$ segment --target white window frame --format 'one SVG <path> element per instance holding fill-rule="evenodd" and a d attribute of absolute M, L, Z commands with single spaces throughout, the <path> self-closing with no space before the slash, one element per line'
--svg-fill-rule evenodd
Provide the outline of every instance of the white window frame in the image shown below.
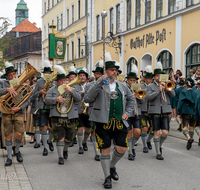
<path fill-rule="evenodd" d="M 115 19 L 115 26 L 114 29 L 116 35 L 117 33 L 117 29 L 116 31 L 117 27 L 117 7 L 119 4 L 120 8 L 120 14 L 121 14 L 121 4 L 119 3 L 118 2 L 115 6 L 115 15 L 114 13 L 115 17 L 114 15 Z M 121 29 L 121 20 L 120 21 L 120 31 Z M 120 19 L 121 19 L 121 15 L 120 15 Z M 118 33 L 120 33 L 119 31 Z"/>
<path fill-rule="evenodd" d="M 70 25 L 70 18 L 69 20 L 70 16 L 70 11 L 68 6 L 66 9 L 66 27 L 68 27 Z M 67 16 L 67 11 L 69 11 L 69 15 L 68 15 Z M 67 23 L 68 20 L 69 22 Z M 67 17 L 69 16 L 69 18 Z"/>
<path fill-rule="evenodd" d="M 99 25 L 100 25 L 100 19 L 101 21 L 100 17 L 101 17 L 98 13 L 95 18 L 96 18 L 95 21 L 96 24 L 95 25 L 96 29 L 95 32 L 96 30 L 95 35 L 96 36 L 95 41 L 97 41 L 97 17 L 99 16 Z M 100 31 L 99 32 L 99 39 L 98 40 L 100 40 Z M 99 26 L 99 30 L 100 30 L 100 26 Z"/>
<path fill-rule="evenodd" d="M 86 15 L 85 10 L 85 0 L 83 0 L 83 16 L 85 16 Z M 92 1 L 93 0 L 91 0 L 91 1 Z"/>
<path fill-rule="evenodd" d="M 48 29 L 47 27 L 47 35 L 48 35 L 50 31 L 49 32 L 49 27 L 50 23 L 48 21 L 47 25 Z"/>
<path fill-rule="evenodd" d="M 81 0 L 77 0 L 77 20 L 79 20 L 81 17 Z M 80 1 L 80 18 L 79 17 L 79 10 L 78 1 Z"/>
<path fill-rule="evenodd" d="M 60 14 L 60 30 L 63 30 L 64 28 L 64 15 L 62 11 Z M 62 19 L 63 19 L 62 23 L 63 25 L 61 29 L 61 14 L 62 15 Z"/>
<path fill-rule="evenodd" d="M 71 40 L 71 49 L 70 47 L 71 51 L 71 60 L 74 60 L 72 58 L 72 41 L 74 46 L 75 46 L 74 40 L 75 39 Z M 73 49 L 74 51 L 74 47 Z M 74 53 L 75 53 L 76 52 L 74 52 Z"/>
<path fill-rule="evenodd" d="M 75 21 L 75 7 L 73 2 L 71 5 L 71 25 L 73 23 L 72 20 L 72 6 L 74 6 L 74 23 Z"/>
<path fill-rule="evenodd" d="M 80 57 L 79 57 L 79 47 L 78 47 L 78 40 L 80 39 L 80 46 L 81 46 L 81 36 L 79 36 L 77 37 L 77 54 L 76 57 L 78 59 L 81 58 L 81 49 L 80 49 Z M 80 48 L 81 48 L 81 47 Z"/>

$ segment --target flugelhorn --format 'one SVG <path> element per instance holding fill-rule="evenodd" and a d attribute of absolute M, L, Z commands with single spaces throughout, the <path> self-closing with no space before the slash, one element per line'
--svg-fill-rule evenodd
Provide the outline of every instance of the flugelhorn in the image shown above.
<path fill-rule="evenodd" d="M 169 81 L 167 82 L 166 82 L 164 86 L 167 91 L 171 91 L 174 90 L 175 86 L 175 83 L 173 81 Z M 167 100 L 166 95 L 164 90 L 161 90 L 161 94 L 164 101 L 167 102 Z"/>

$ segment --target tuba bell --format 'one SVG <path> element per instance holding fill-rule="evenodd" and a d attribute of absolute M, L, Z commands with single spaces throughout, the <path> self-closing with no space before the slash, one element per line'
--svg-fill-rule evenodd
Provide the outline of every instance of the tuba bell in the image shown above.
<path fill-rule="evenodd" d="M 8 93 L 2 96 L 1 95 L 0 102 L 0 110 L 5 114 L 12 114 L 11 111 L 12 108 L 15 107 L 19 107 L 29 99 L 32 94 L 32 88 L 28 85 L 23 84 L 25 81 L 35 75 L 39 75 L 39 73 L 32 65 L 27 62 L 26 63 L 26 67 L 24 71 L 19 78 L 18 77 L 20 83 L 16 88 L 17 95 L 13 97 Z"/>
<path fill-rule="evenodd" d="M 69 92 L 65 92 L 64 95 L 63 99 L 64 97 L 64 99 L 63 103 L 57 103 L 57 108 L 58 112 L 62 114 L 66 114 L 71 110 L 73 103 L 73 99 L 70 93 Z M 81 84 L 81 79 L 79 77 L 79 76 L 74 79 L 74 80 L 67 84 L 67 86 L 70 86 L 71 87 L 78 84 Z M 64 105 L 66 108 L 63 112 L 62 108 Z M 62 94 L 58 95 L 61 96 L 64 94 Z"/>

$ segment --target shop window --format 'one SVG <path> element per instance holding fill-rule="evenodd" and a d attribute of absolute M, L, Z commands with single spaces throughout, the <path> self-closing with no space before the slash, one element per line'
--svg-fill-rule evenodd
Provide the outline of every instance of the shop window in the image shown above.
<path fill-rule="evenodd" d="M 98 14 L 96 17 L 96 24 L 97 22 L 96 27 L 96 31 L 97 29 L 96 34 L 96 39 L 97 41 L 100 40 L 100 17 Z"/>
<path fill-rule="evenodd" d="M 132 0 L 127 0 L 127 30 L 130 29 L 131 29 L 131 10 L 132 4 Z"/>
<path fill-rule="evenodd" d="M 159 59 L 157 60 L 161 62 L 163 67 L 163 71 L 167 74 L 169 74 L 171 72 L 172 68 L 172 56 L 170 52 L 168 51 L 164 51 L 162 52 L 161 52 L 158 58 Z"/>
<path fill-rule="evenodd" d="M 127 67 L 127 75 L 130 71 L 131 73 L 132 66 L 134 63 L 137 67 L 138 63 L 137 60 L 135 58 L 131 58 L 128 60 Z"/>
<path fill-rule="evenodd" d="M 136 21 L 134 22 L 136 22 L 136 26 L 139 26 L 141 23 L 141 0 L 136 0 L 136 8 L 135 13 L 136 11 L 136 18 L 135 16 Z"/>
<path fill-rule="evenodd" d="M 119 33 L 120 31 L 120 4 L 116 6 L 116 33 Z"/>
<path fill-rule="evenodd" d="M 168 12 L 169 10 L 169 14 L 170 14 L 176 11 L 176 0 L 169 0 L 168 4 L 169 2 L 168 8 L 169 8 Z"/>
<path fill-rule="evenodd" d="M 151 0 L 145 0 L 145 23 L 147 23 L 151 21 Z"/>
<path fill-rule="evenodd" d="M 156 3 L 156 18 L 159 18 L 163 16 L 163 0 L 157 0 Z"/>
<path fill-rule="evenodd" d="M 190 77 L 190 73 L 189 71 L 190 69 L 194 69 L 196 70 L 200 69 L 200 44 L 196 44 L 192 46 L 191 46 L 186 55 L 186 77 Z"/>
<path fill-rule="evenodd" d="M 194 0 L 186 0 L 186 5 L 187 7 L 193 5 L 194 5 Z"/>
<path fill-rule="evenodd" d="M 114 25 L 114 10 L 112 7 L 110 10 L 110 33 L 111 31 L 113 34 L 114 30 L 113 32 L 114 27 L 113 29 Z"/>

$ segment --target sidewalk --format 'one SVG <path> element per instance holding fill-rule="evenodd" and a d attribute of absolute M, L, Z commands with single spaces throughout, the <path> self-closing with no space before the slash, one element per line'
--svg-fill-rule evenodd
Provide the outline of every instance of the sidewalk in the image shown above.
<path fill-rule="evenodd" d="M 7 155 L 6 151 L 2 149 L 0 149 L 0 189 L 3 190 L 33 190 L 33 189 L 30 182 L 31 179 L 29 179 L 24 167 L 23 164 L 17 162 L 16 157 L 17 156 L 13 156 L 13 162 L 12 166 L 6 167 L 4 166 L 6 161 Z"/>

